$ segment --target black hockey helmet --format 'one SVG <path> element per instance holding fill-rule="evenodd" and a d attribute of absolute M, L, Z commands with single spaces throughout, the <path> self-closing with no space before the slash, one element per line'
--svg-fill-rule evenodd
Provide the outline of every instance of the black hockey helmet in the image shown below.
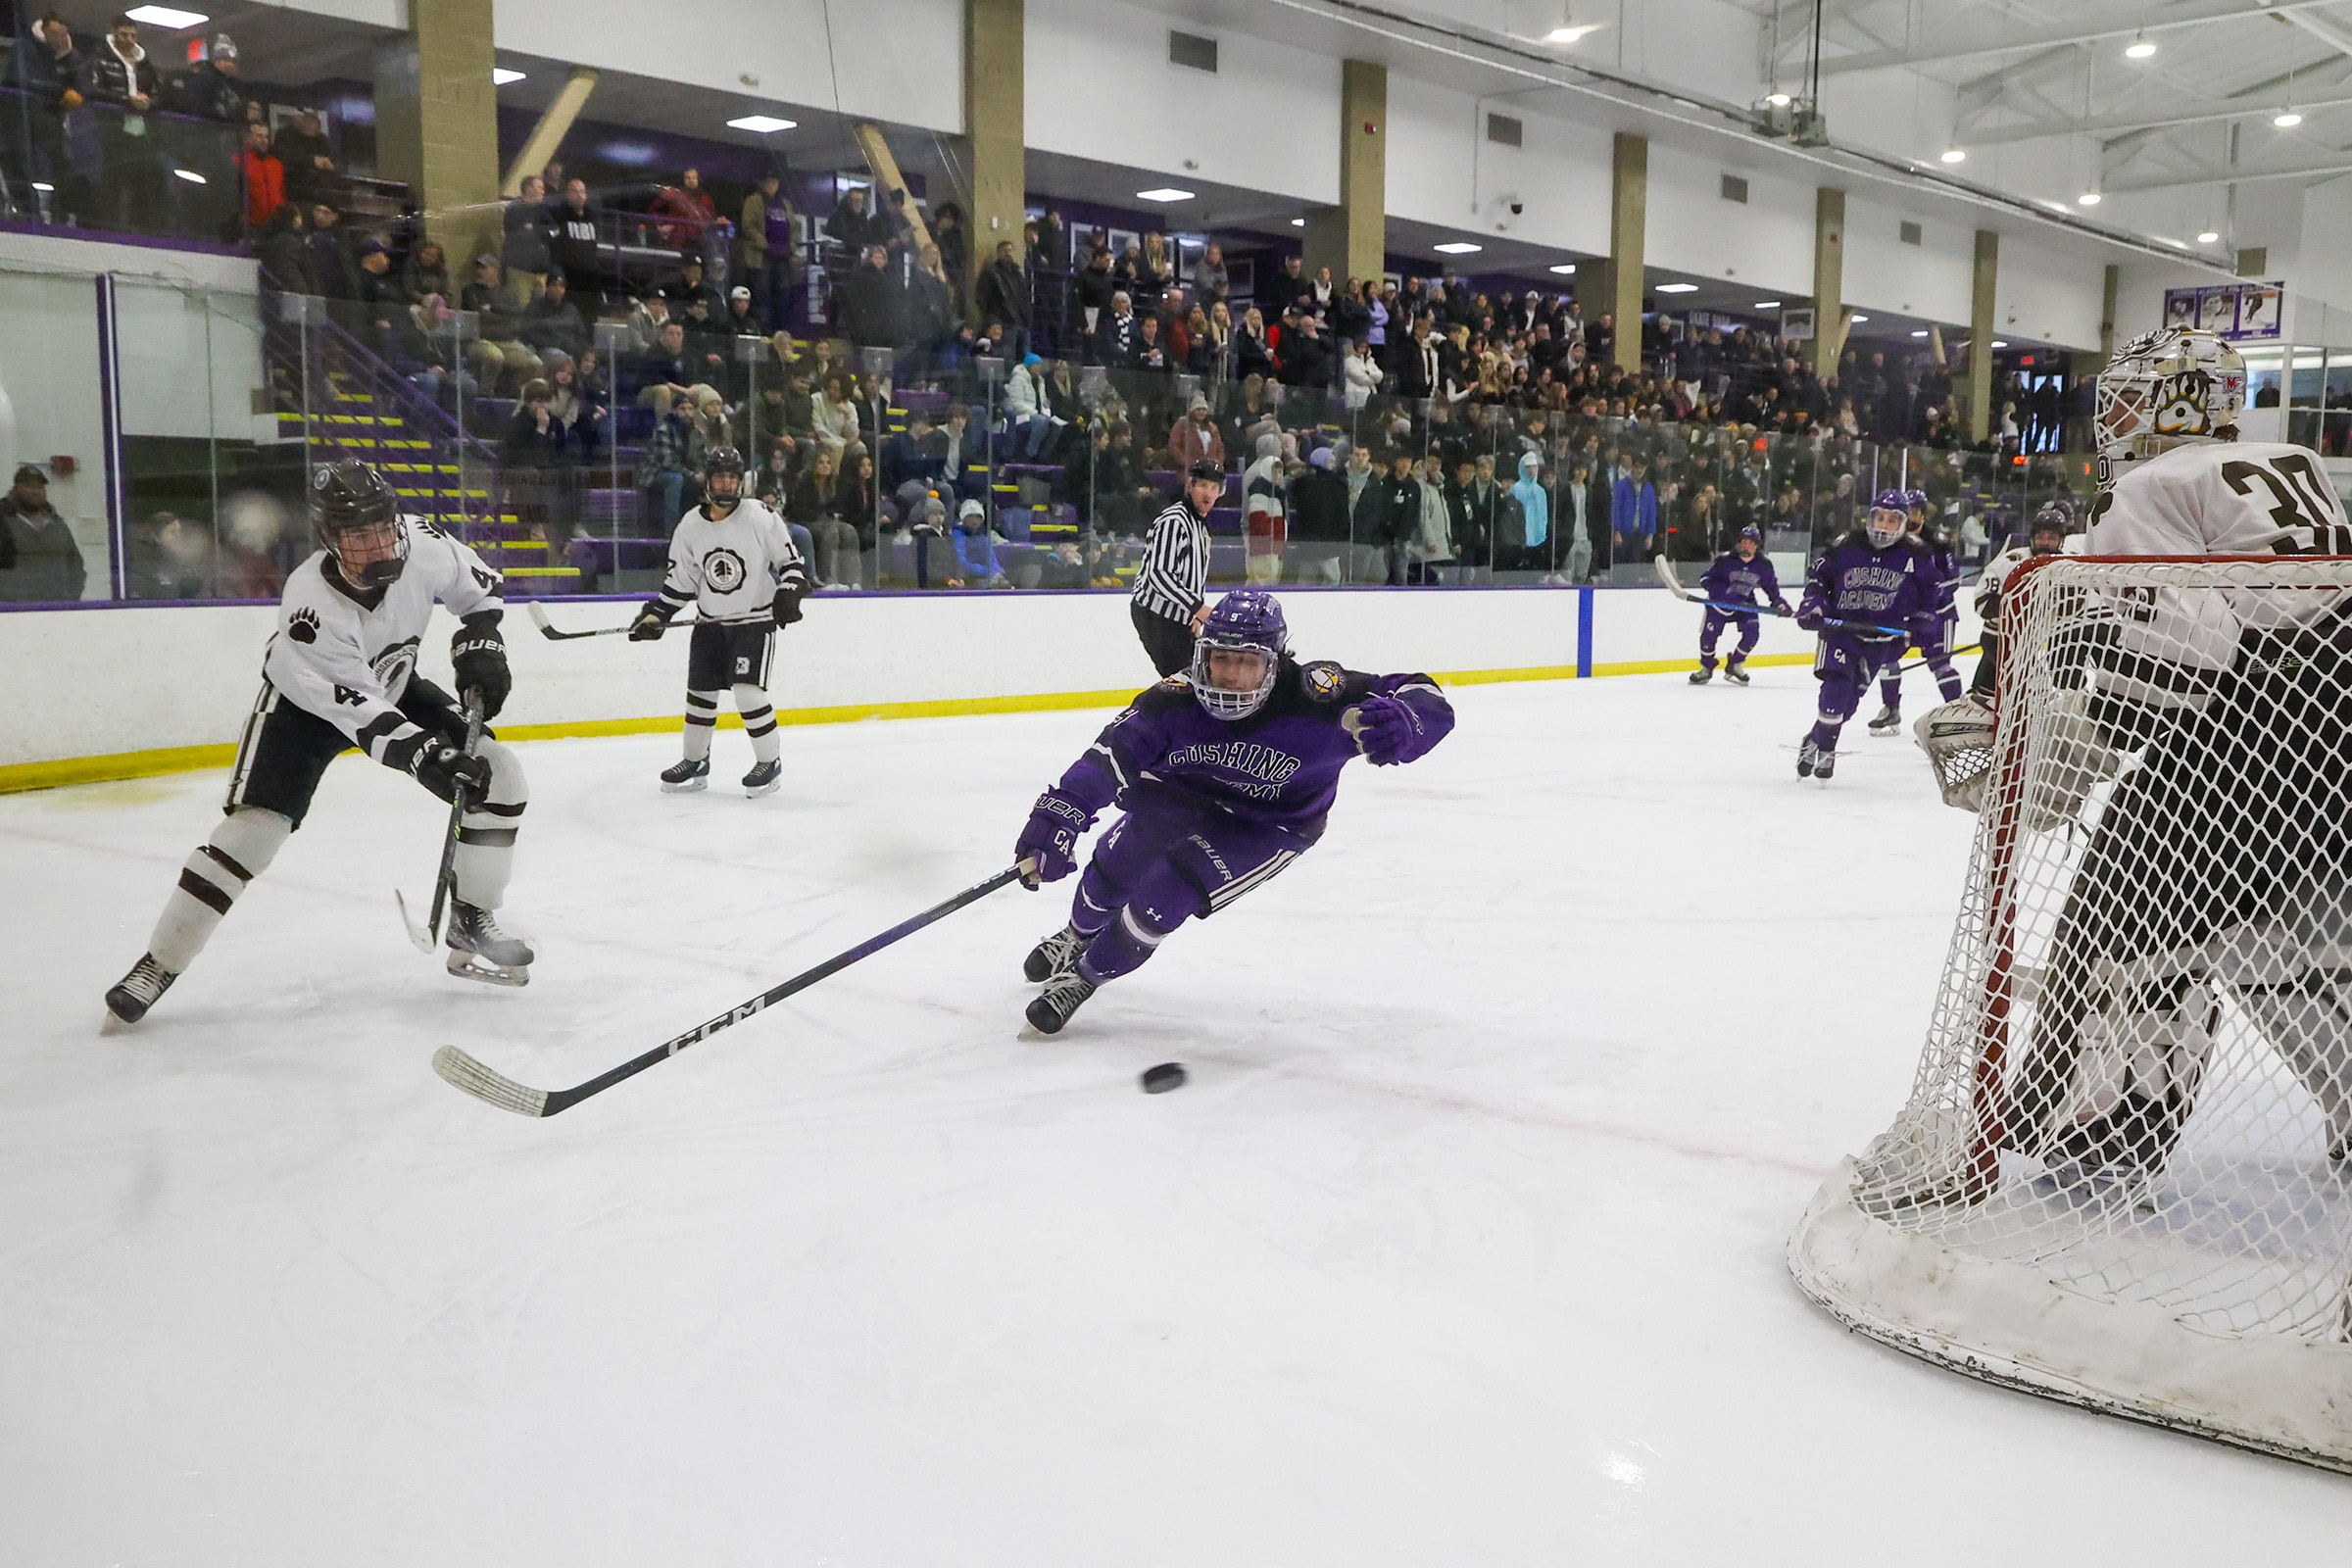
<path fill-rule="evenodd" d="M 389 586 L 400 577 L 409 555 L 408 533 L 398 525 L 399 499 L 390 485 L 373 466 L 355 459 L 343 459 L 313 469 L 308 496 L 310 517 L 318 543 L 330 554 L 346 583 L 366 590 Z"/>
<path fill-rule="evenodd" d="M 733 473 L 740 481 L 749 470 L 744 456 L 735 446 L 722 444 L 710 447 L 703 456 L 702 474 L 706 484 L 711 475 L 722 472 Z"/>

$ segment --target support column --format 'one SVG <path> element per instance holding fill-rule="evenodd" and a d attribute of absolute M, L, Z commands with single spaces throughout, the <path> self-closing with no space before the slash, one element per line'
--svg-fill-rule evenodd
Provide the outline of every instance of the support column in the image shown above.
<path fill-rule="evenodd" d="M 378 169 L 386 177 L 408 181 L 424 216 L 426 235 L 442 244 L 455 270 L 499 237 L 499 172 L 491 0 L 410 0 L 410 32 L 379 47 L 374 65 Z"/>
<path fill-rule="evenodd" d="M 1843 233 L 1847 194 L 1841 189 L 1817 187 L 1813 290 L 1815 324 L 1812 354 L 1814 374 L 1824 380 L 1836 372 L 1845 337 L 1847 318 L 1842 300 Z"/>
<path fill-rule="evenodd" d="M 1969 369 L 1964 381 L 1965 406 L 1961 410 L 1963 431 L 1971 442 L 1985 440 L 1993 428 L 1990 404 L 1992 385 L 1992 343 L 1996 334 L 1995 316 L 1999 233 L 1989 229 L 1976 232 L 1973 273 Z"/>
<path fill-rule="evenodd" d="M 1376 62 L 1347 60 L 1343 62 L 1340 182 L 1340 205 L 1308 215 L 1302 249 L 1304 270 L 1311 277 L 1320 267 L 1330 267 L 1338 283 L 1349 277 L 1378 278 L 1385 272 L 1387 68 Z"/>
<path fill-rule="evenodd" d="M 1611 254 L 1604 273 L 1601 299 L 1586 309 L 1589 321 L 1594 311 L 1605 311 L 1613 317 L 1615 365 L 1632 372 L 1641 367 L 1642 326 L 1645 250 L 1647 141 L 1642 136 L 1619 132 L 1612 143 Z"/>
<path fill-rule="evenodd" d="M 501 193 L 510 198 L 519 195 L 521 182 L 527 176 L 541 172 L 555 155 L 600 78 L 594 68 L 573 66 L 558 94 L 541 116 L 501 180 Z M 550 201 L 561 201 L 563 192 L 548 192 Z"/>
<path fill-rule="evenodd" d="M 993 260 L 998 243 L 1010 241 L 1016 262 L 1026 264 L 1023 230 L 1025 215 L 1025 0 L 965 0 L 963 77 L 966 122 L 965 162 L 969 172 L 966 298 L 972 298 L 978 274 Z"/>

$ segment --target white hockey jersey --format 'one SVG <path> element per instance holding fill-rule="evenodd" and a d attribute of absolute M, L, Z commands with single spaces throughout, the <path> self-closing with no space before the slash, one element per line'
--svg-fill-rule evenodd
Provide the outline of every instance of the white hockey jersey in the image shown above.
<path fill-rule="evenodd" d="M 2313 451 L 2287 443 L 2215 443 L 2182 445 L 2130 466 L 2099 501 L 2085 545 L 2088 555 L 2352 555 L 2352 523 Z M 2118 606 L 2123 651 L 2196 672 L 2224 672 L 2232 666 L 2242 629 L 2281 630 L 2308 623 L 2339 607 L 2339 590 L 2156 589 Z"/>
<path fill-rule="evenodd" d="M 805 592 L 808 570 L 783 521 L 764 504 L 746 497 L 722 519 L 711 519 L 703 506 L 686 513 L 672 537 L 667 567 L 659 598 L 669 614 L 693 603 L 703 620 L 752 624 L 769 616 L 778 582 L 795 576 Z"/>
<path fill-rule="evenodd" d="M 385 746 L 413 739 L 421 732 L 395 706 L 408 687 L 436 598 L 460 618 L 485 611 L 503 611 L 503 579 L 465 545 L 417 517 L 403 515 L 398 523 L 408 537 L 409 557 L 401 575 L 370 610 L 324 573 L 328 555 L 322 549 L 293 570 L 283 587 L 278 627 L 264 653 L 265 681 L 298 707 L 335 725 L 374 760 L 382 761 Z"/>

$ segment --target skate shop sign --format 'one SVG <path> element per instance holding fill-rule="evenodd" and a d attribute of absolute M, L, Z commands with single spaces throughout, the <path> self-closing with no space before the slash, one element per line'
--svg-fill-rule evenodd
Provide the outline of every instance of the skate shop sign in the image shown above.
<path fill-rule="evenodd" d="M 2202 287 L 2171 289 L 2166 291 L 2164 320 L 2167 326 L 2201 327 L 2231 341 L 2277 341 L 2280 338 L 2284 284 L 2279 279 Z"/>

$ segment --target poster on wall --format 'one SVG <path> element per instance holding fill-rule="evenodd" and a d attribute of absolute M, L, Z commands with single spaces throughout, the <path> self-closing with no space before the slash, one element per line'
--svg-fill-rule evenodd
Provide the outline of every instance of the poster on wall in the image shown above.
<path fill-rule="evenodd" d="M 2284 287 L 2278 279 L 2166 291 L 2164 317 L 2167 326 L 2200 326 L 2232 341 L 2278 340 L 2280 336 Z"/>
<path fill-rule="evenodd" d="M 1783 310 L 1781 318 L 1781 336 L 1784 340 L 1808 341 L 1815 337 L 1816 323 L 1815 312 L 1810 309 Z"/>

